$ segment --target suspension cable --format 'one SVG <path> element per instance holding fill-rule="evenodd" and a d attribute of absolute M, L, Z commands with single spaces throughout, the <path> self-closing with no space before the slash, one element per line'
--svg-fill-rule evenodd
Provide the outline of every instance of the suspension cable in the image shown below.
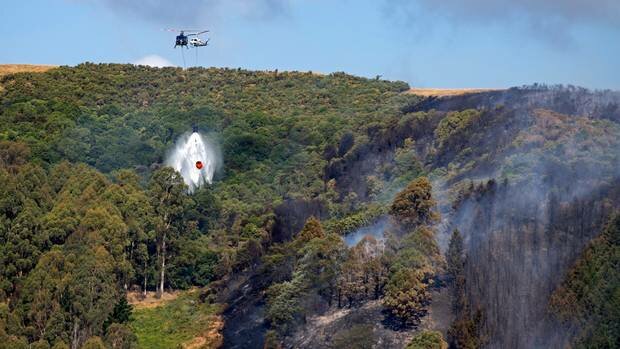
<path fill-rule="evenodd" d="M 181 51 L 182 55 L 183 63 L 184 70 L 186 70 L 186 64 L 184 55 L 184 51 L 183 47 L 181 47 Z"/>

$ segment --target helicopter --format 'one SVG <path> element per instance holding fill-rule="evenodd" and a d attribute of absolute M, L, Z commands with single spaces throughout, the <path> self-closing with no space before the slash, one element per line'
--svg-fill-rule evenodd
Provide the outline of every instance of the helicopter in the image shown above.
<path fill-rule="evenodd" d="M 208 30 L 198 31 L 200 30 L 194 30 L 172 29 L 165 29 L 168 31 L 176 32 L 180 33 L 176 36 L 174 48 L 178 46 L 189 48 L 190 45 L 194 47 L 202 47 L 208 45 L 209 39 L 205 41 L 198 37 L 200 35 L 209 32 Z M 188 39 L 191 36 L 195 36 L 194 38 Z"/>
<path fill-rule="evenodd" d="M 205 41 L 198 37 L 194 37 L 189 40 L 189 44 L 195 47 L 203 47 L 208 45 L 210 39 L 208 39 Z"/>

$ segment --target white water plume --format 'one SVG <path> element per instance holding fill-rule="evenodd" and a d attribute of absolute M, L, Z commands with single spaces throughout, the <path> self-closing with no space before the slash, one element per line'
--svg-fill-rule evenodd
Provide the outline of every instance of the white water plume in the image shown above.
<path fill-rule="evenodd" d="M 219 158 L 217 154 L 216 148 L 208 139 L 197 132 L 183 134 L 175 144 L 175 148 L 170 152 L 165 162 L 166 165 L 172 167 L 181 174 L 191 193 L 206 183 L 211 183 L 217 166 Z"/>

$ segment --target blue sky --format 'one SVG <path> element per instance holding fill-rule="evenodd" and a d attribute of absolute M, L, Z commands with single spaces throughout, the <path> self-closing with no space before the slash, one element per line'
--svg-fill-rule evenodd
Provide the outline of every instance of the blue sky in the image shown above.
<path fill-rule="evenodd" d="M 508 87 L 537 82 L 571 84 L 594 88 L 620 89 L 620 0 L 273 0 L 192 0 L 176 1 L 154 0 L 25 0 L 5 2 L 0 17 L 0 63 L 24 63 L 73 65 L 83 62 L 150 62 L 183 66 L 181 50 L 172 48 L 175 35 L 161 30 L 168 27 L 206 28 L 211 30 L 209 47 L 199 49 L 197 61 L 194 50 L 185 52 L 186 64 L 207 66 L 312 71 L 327 73 L 337 71 L 370 77 L 381 75 L 385 78 L 408 81 L 414 87 Z"/>

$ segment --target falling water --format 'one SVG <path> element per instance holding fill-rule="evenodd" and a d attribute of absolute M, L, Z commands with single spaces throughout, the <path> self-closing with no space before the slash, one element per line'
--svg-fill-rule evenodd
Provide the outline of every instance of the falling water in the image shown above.
<path fill-rule="evenodd" d="M 211 183 L 216 168 L 218 164 L 218 157 L 214 146 L 208 139 L 197 132 L 190 133 L 192 134 L 187 133 L 181 136 L 175 144 L 175 148 L 170 152 L 165 162 L 167 166 L 171 166 L 181 174 L 191 193 L 206 183 Z M 202 163 L 202 169 L 197 166 L 198 162 Z"/>

